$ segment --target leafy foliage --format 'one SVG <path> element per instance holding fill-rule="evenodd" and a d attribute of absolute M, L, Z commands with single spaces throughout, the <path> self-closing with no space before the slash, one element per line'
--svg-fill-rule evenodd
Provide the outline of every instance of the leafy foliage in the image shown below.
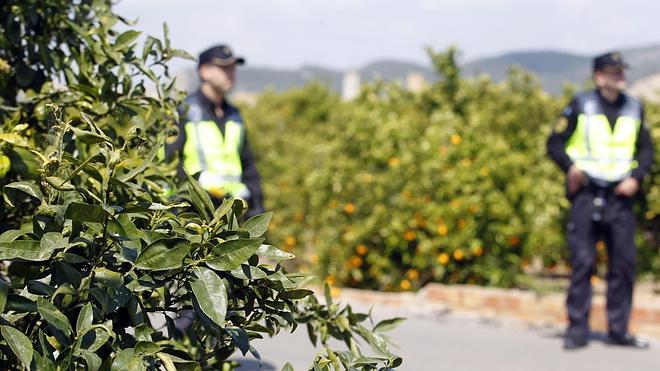
<path fill-rule="evenodd" d="M 313 277 L 302 273 L 286 273 L 280 263 L 295 256 L 263 242 L 272 214 L 258 215 L 242 223 L 238 221 L 246 207 L 242 200 L 227 199 L 216 208 L 193 176 L 176 185 L 172 165 L 160 160 L 158 154 L 167 138 L 173 134 L 181 95 L 168 77 L 167 62 L 174 57 L 188 55 L 170 47 L 166 28 L 164 41 L 149 36 L 138 53 L 137 31 L 116 32 L 113 27 L 119 23 L 130 24 L 110 11 L 111 2 L 100 0 L 76 2 L 49 0 L 39 6 L 26 2 L 2 2 L 0 53 L 2 99 L 0 142 L 4 204 L 3 223 L 8 229 L 0 237 L 0 357 L 4 369 L 66 369 L 115 370 L 132 369 L 230 369 L 233 363 L 226 361 L 235 351 L 260 357 L 252 341 L 296 328 L 299 320 L 328 310 L 309 296 L 313 293 L 304 287 Z M 357 343 L 351 343 L 350 357 L 364 360 L 359 369 L 393 367 L 401 361 L 388 351 L 375 358 L 364 357 Z M 370 344 L 385 341 L 377 334 L 355 327 L 342 334 L 342 340 L 356 332 Z M 190 327 L 177 326 L 175 320 L 183 315 L 191 321 Z M 313 368 L 329 370 L 338 364 L 330 365 L 315 360 Z M 154 94 L 147 94 L 149 83 Z"/>

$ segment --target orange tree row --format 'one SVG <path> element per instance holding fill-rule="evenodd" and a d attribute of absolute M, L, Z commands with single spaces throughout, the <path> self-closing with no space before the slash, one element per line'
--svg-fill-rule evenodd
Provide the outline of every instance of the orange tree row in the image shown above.
<path fill-rule="evenodd" d="M 245 113 L 264 180 L 267 204 L 275 213 L 271 238 L 278 244 L 303 256 L 306 264 L 331 281 L 351 286 L 389 290 L 415 289 L 427 282 L 468 283 L 501 286 L 523 285 L 525 268 L 536 260 L 551 268 L 566 261 L 563 232 L 568 203 L 563 197 L 563 176 L 545 154 L 545 141 L 569 93 L 559 99 L 546 93 L 532 75 L 514 68 L 503 82 L 496 83 L 485 77 L 461 79 L 454 49 L 445 53 L 429 52 L 440 79 L 418 95 L 407 91 L 396 84 L 378 83 L 368 86 L 355 101 L 341 102 L 337 96 L 318 84 L 280 94 L 266 93 Z M 640 212 L 645 224 L 639 239 L 642 272 L 660 272 L 655 236 L 660 212 L 657 188 L 648 186 L 649 201 Z M 649 107 L 648 122 L 660 120 L 660 108 Z M 660 140 L 658 129 L 652 129 L 656 142 Z"/>

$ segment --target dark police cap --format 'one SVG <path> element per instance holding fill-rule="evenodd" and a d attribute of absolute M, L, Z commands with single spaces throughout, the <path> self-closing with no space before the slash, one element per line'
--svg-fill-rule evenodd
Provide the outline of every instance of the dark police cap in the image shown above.
<path fill-rule="evenodd" d="M 226 46 L 228 45 L 221 44 L 212 47 L 202 52 L 199 56 L 198 64 L 200 66 L 204 64 L 211 64 L 219 66 L 226 66 L 234 64 L 238 64 L 240 65 L 245 64 L 245 59 L 242 57 L 238 57 L 234 55 L 230 47 Z"/>
<path fill-rule="evenodd" d="M 622 54 L 618 51 L 614 51 L 597 56 L 593 60 L 593 71 L 612 70 L 619 70 L 624 69 L 629 67 L 628 64 L 624 63 Z"/>

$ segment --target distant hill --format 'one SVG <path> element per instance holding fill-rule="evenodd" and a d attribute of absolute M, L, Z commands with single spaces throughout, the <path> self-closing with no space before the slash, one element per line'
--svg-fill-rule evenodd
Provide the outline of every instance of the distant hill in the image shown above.
<path fill-rule="evenodd" d="M 567 53 L 551 51 L 533 51 L 531 52 L 524 52 L 508 53 L 500 56 L 480 59 L 466 63 L 463 67 L 464 74 L 470 76 L 482 74 L 489 74 L 494 80 L 498 81 L 504 78 L 512 65 L 516 65 L 534 73 L 540 78 L 546 90 L 555 93 L 560 92 L 563 84 L 567 81 L 581 83 L 589 77 L 591 58 Z"/>
<path fill-rule="evenodd" d="M 282 91 L 294 87 L 304 85 L 312 81 L 318 81 L 324 83 L 334 90 L 340 91 L 341 89 L 344 71 L 331 69 L 318 66 L 308 65 L 295 69 L 279 69 L 263 67 L 255 67 L 247 66 L 242 68 L 238 71 L 237 92 L 257 92 L 268 89 Z M 429 67 L 416 63 L 393 60 L 383 60 L 371 63 L 359 69 L 360 74 L 363 81 L 373 81 L 379 79 L 387 81 L 403 81 L 408 73 L 420 73 L 430 82 L 436 77 Z M 197 86 L 198 82 L 195 70 L 186 70 L 179 74 L 179 87 L 188 90 Z"/>
<path fill-rule="evenodd" d="M 581 84 L 590 78 L 591 70 L 592 56 L 587 56 L 555 51 L 531 51 L 523 52 L 507 53 L 496 57 L 484 58 L 469 62 L 464 65 L 464 73 L 468 76 L 473 76 L 480 73 L 490 74 L 496 80 L 503 79 L 511 65 L 517 65 L 536 74 L 540 79 L 546 90 L 557 94 L 565 82 L 570 82 Z M 621 50 L 624 55 L 624 59 L 631 67 L 627 76 L 632 84 L 643 78 L 660 72 L 660 45 L 625 49 Z"/>
<path fill-rule="evenodd" d="M 590 78 L 592 56 L 581 55 L 558 51 L 527 51 L 506 53 L 501 55 L 473 60 L 463 64 L 463 75 L 469 77 L 485 73 L 490 75 L 494 80 L 498 81 L 505 77 L 512 65 L 517 65 L 536 74 L 540 79 L 546 90 L 557 94 L 565 82 L 573 82 L 581 85 Z M 238 83 L 236 88 L 237 92 L 257 92 L 267 89 L 281 91 L 297 86 L 301 86 L 311 81 L 320 81 L 338 92 L 341 88 L 344 71 L 318 66 L 307 65 L 296 69 L 280 69 L 248 66 L 240 69 Z M 413 62 L 394 60 L 380 60 L 359 68 L 362 81 L 371 81 L 378 79 L 403 82 L 409 73 L 420 73 L 430 82 L 437 78 L 429 66 Z M 660 45 L 623 49 L 624 58 L 631 66 L 628 78 L 632 84 L 649 76 L 660 73 Z M 188 70 L 181 74 L 181 87 L 189 90 L 197 85 L 195 70 Z"/>

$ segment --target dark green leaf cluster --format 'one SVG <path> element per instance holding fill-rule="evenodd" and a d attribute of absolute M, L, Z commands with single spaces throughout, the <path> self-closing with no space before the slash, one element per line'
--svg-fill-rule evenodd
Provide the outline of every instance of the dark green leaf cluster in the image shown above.
<path fill-rule="evenodd" d="M 321 306 L 315 297 L 311 297 L 303 306 L 298 322 L 306 324 L 310 340 L 314 345 L 321 344 L 324 349 L 317 354 L 314 364 L 314 370 L 337 370 L 341 369 L 352 370 L 381 370 L 394 368 L 402 365 L 402 359 L 390 352 L 389 346 L 395 344 L 384 333 L 392 330 L 405 320 L 401 318 L 394 318 L 381 321 L 370 329 L 365 326 L 364 322 L 371 319 L 371 314 L 355 313 L 350 305 L 342 307 L 333 302 L 330 287 L 327 283 L 324 287 L 325 304 Z M 344 342 L 349 350 L 343 351 L 335 351 L 328 345 L 331 338 Z M 363 339 L 377 356 L 368 356 L 363 354 L 358 346 L 357 339 Z"/>
<path fill-rule="evenodd" d="M 193 177 L 175 184 L 175 164 L 167 163 L 161 154 L 164 142 L 176 134 L 177 107 L 183 98 L 168 75 L 167 62 L 174 57 L 187 57 L 187 53 L 171 48 L 165 26 L 163 40 L 147 36 L 139 52 L 137 31 L 117 32 L 115 25 L 131 23 L 111 12 L 111 0 L 48 1 L 0 2 L 0 184 L 3 192 L 1 216 L 0 255 L 0 363 L 5 369 L 176 370 L 227 369 L 235 364 L 226 360 L 236 351 L 260 358 L 252 340 L 279 333 L 283 329 L 295 330 L 299 319 L 325 310 L 323 305 L 303 306 L 313 292 L 304 287 L 313 276 L 285 272 L 280 263 L 295 256 L 263 242 L 272 216 L 269 212 L 242 222 L 245 202 L 229 198 L 216 206 Z M 175 320 L 184 315 L 192 324 L 177 327 Z"/>

